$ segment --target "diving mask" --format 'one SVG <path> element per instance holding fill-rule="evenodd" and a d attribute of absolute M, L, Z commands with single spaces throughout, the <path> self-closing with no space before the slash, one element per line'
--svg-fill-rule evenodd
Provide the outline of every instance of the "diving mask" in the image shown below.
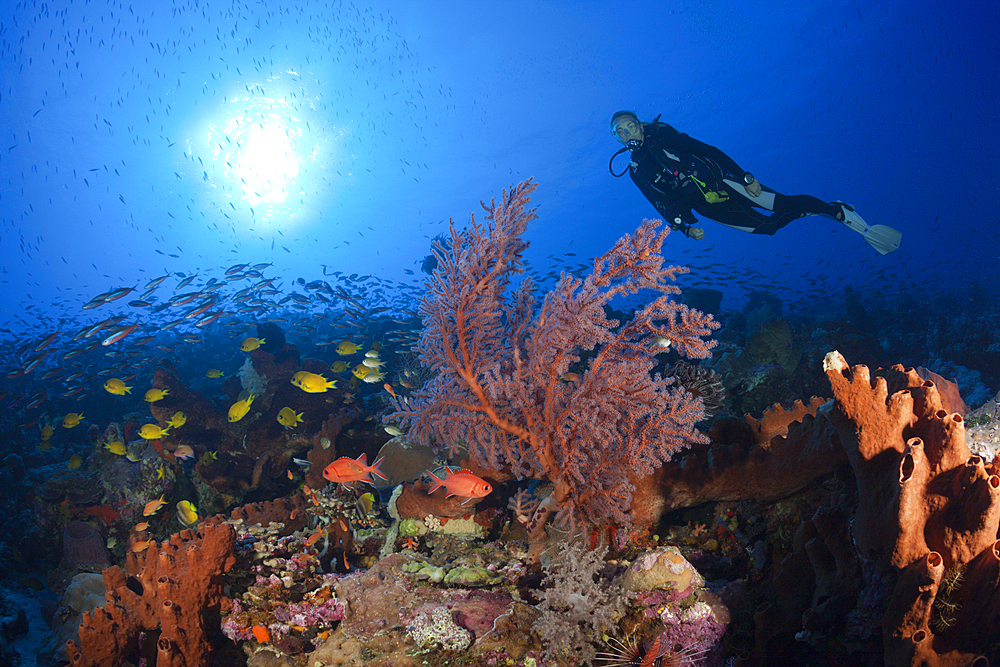
<path fill-rule="evenodd" d="M 629 114 L 617 114 L 612 125 L 612 132 L 620 143 L 633 150 L 639 147 L 642 143 L 644 136 L 641 122 L 633 115 Z"/>

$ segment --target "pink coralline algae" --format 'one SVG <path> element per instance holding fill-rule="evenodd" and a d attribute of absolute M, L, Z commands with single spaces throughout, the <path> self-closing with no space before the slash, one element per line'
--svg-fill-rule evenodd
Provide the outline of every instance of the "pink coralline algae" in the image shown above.
<path fill-rule="evenodd" d="M 309 626 L 329 623 L 342 620 L 345 615 L 345 608 L 342 602 L 336 599 L 330 599 L 318 605 L 306 603 L 290 603 L 284 608 L 275 609 L 274 615 L 278 622 L 299 626 Z"/>
<path fill-rule="evenodd" d="M 235 642 L 248 640 L 253 637 L 251 627 L 239 624 L 236 619 L 241 617 L 244 611 L 243 607 L 238 600 L 233 600 L 231 613 L 222 622 L 221 627 L 223 634 L 231 640 Z"/>
<path fill-rule="evenodd" d="M 671 652 L 677 647 L 683 647 L 683 653 L 692 656 L 705 655 L 707 660 L 704 664 L 718 664 L 719 650 L 719 641 L 725 632 L 729 619 L 728 611 L 723 605 L 700 600 L 688 608 L 677 605 L 666 605 L 660 615 L 665 628 L 657 637 L 660 647 L 668 647 Z M 712 594 L 702 593 L 706 597 Z"/>

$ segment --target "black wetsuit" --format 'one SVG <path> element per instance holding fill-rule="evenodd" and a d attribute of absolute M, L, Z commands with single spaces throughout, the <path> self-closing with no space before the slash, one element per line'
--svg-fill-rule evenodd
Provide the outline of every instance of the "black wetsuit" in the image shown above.
<path fill-rule="evenodd" d="M 632 151 L 629 172 L 632 179 L 672 228 L 683 231 L 687 235 L 691 225 L 697 223 L 691 209 L 703 216 L 729 226 L 756 234 L 772 234 L 793 220 L 805 215 L 813 214 L 834 217 L 841 213 L 840 205 L 828 203 L 809 195 L 783 195 L 763 185 L 760 197 L 752 198 L 742 188 L 746 172 L 730 157 L 716 147 L 700 142 L 664 123 L 656 122 L 643 124 L 644 142 Z M 774 211 L 766 216 L 760 209 Z"/>

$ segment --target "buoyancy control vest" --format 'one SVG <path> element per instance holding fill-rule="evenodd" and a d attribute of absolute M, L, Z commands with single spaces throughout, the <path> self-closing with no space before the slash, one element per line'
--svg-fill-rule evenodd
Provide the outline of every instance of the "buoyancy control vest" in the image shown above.
<path fill-rule="evenodd" d="M 662 192 L 672 192 L 684 199 L 695 199 L 702 198 L 710 204 L 728 200 L 729 195 L 723 188 L 724 173 L 719 164 L 709 157 L 690 154 L 667 147 L 671 143 L 669 137 L 671 133 L 678 134 L 676 130 L 667 124 L 658 122 L 658 118 L 643 128 L 646 139 L 639 151 L 634 151 L 630 169 L 638 168 L 636 157 L 642 160 L 644 156 L 635 156 L 643 147 L 658 167 L 655 174 L 651 174 L 651 181 L 656 189 Z"/>

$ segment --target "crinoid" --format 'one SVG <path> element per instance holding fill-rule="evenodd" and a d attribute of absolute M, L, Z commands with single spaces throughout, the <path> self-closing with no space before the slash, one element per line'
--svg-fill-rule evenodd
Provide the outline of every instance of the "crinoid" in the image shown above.
<path fill-rule="evenodd" d="M 685 646 L 669 643 L 663 633 L 643 645 L 639 644 L 635 636 L 626 636 L 624 640 L 609 638 L 607 642 L 612 651 L 596 654 L 600 664 L 610 667 L 694 667 L 702 662 L 702 658 L 708 649 L 698 649 L 694 646 Z"/>

